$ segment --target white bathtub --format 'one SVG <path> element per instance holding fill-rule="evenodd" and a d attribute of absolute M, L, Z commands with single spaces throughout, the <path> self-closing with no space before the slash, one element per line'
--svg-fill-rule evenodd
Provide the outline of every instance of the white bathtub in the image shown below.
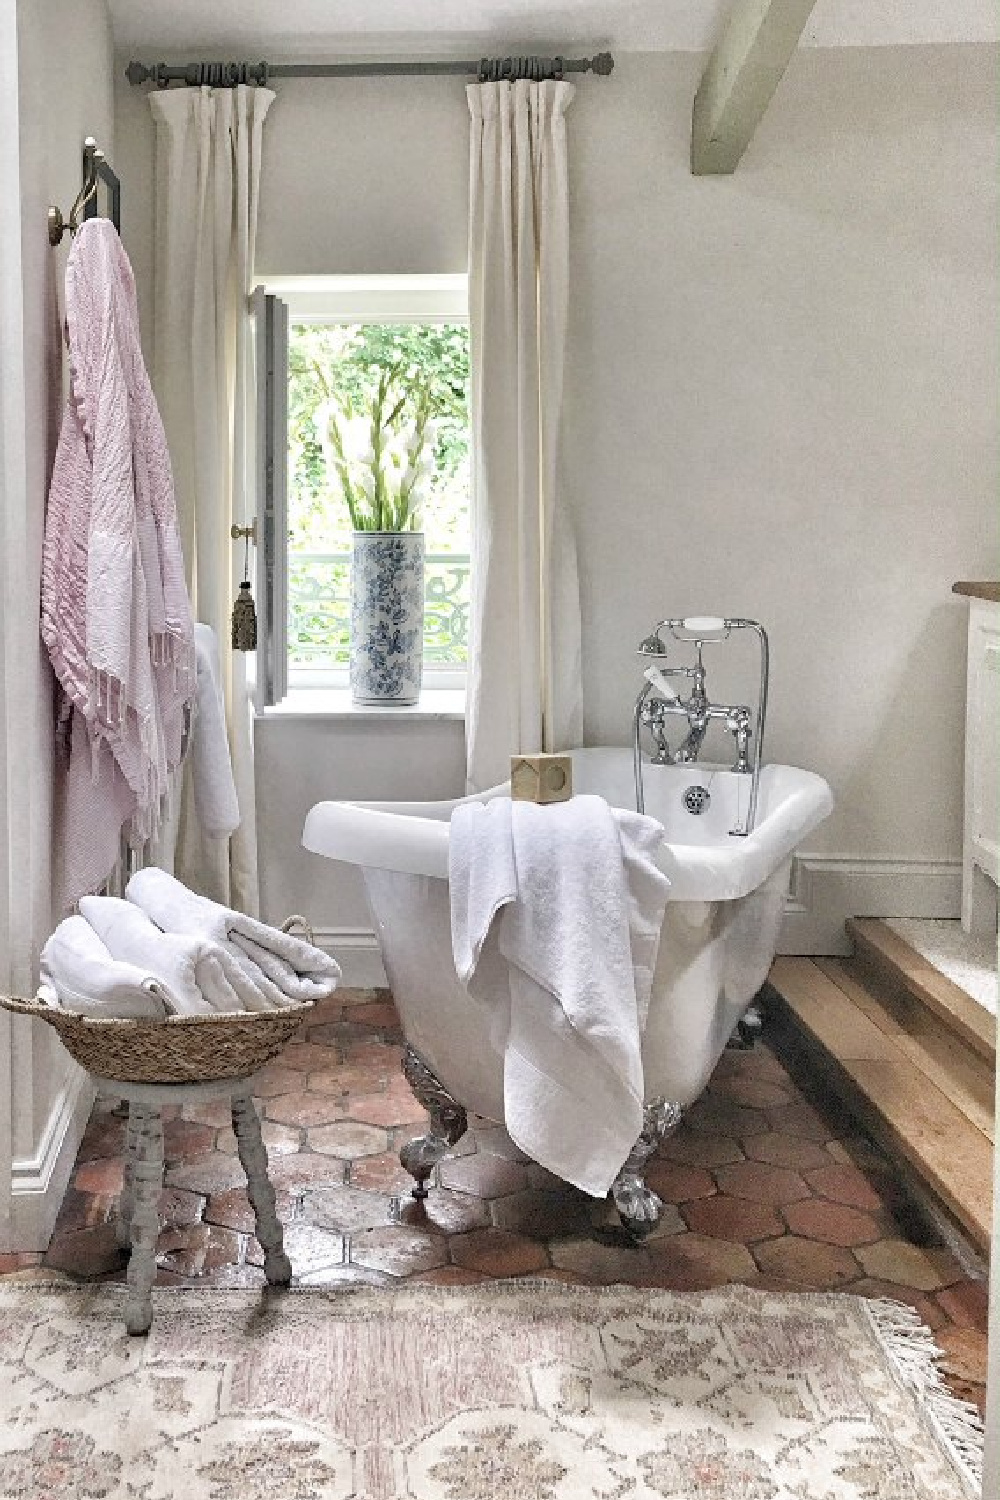
<path fill-rule="evenodd" d="M 667 837 L 659 863 L 671 882 L 642 1053 L 646 1101 L 667 1101 L 682 1108 L 700 1095 L 733 1030 L 766 977 L 775 953 L 795 847 L 832 811 L 832 793 L 822 777 L 794 767 L 771 765 L 762 769 L 756 826 L 750 837 L 731 837 L 729 831 L 746 811 L 750 777 L 705 765 L 659 766 L 644 765 L 645 809 L 665 826 Z M 452 961 L 448 888 L 448 821 L 457 801 L 433 803 L 319 803 L 308 813 L 302 843 L 316 853 L 361 867 L 387 974 L 408 1043 L 452 1098 L 467 1110 L 503 1123 L 503 1061 L 490 1045 L 490 1007 L 473 1000 L 459 983 Z M 573 752 L 573 790 L 600 793 L 614 806 L 635 809 L 632 752 L 623 748 L 593 748 Z M 709 789 L 710 806 L 698 817 L 685 810 L 683 792 L 695 784 Z M 509 788 L 497 786 L 478 800 L 504 794 Z"/>

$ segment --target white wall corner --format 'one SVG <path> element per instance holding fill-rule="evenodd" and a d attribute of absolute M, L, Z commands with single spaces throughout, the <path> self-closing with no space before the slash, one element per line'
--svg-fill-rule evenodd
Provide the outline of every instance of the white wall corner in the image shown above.
<path fill-rule="evenodd" d="M 848 917 L 959 918 L 961 905 L 961 862 L 947 861 L 872 859 L 848 856 L 816 856 L 804 854 L 795 858 L 790 891 L 777 951 L 786 955 L 849 955 L 853 949 L 843 926 Z"/>
<path fill-rule="evenodd" d="M 351 988 L 381 988 L 387 986 L 387 979 L 376 934 L 371 928 L 314 928 L 314 939 L 317 946 L 336 959 L 342 970 L 341 986 Z"/>
<path fill-rule="evenodd" d="M 0 1251 L 43 1251 L 47 1248 L 72 1171 L 78 1150 L 94 1102 L 94 1088 L 88 1073 L 67 1056 L 65 1069 L 33 1155 L 13 1158 L 11 1170 L 9 1230 L 0 1230 Z M 10 1243 L 3 1243 L 9 1233 Z"/>

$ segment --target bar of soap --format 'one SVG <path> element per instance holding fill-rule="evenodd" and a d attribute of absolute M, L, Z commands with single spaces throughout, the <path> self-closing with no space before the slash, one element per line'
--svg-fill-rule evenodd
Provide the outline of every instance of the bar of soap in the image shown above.
<path fill-rule="evenodd" d="M 572 798 L 572 757 L 565 754 L 537 754 L 511 757 L 511 799 L 530 801 L 542 804 L 564 801 Z"/>

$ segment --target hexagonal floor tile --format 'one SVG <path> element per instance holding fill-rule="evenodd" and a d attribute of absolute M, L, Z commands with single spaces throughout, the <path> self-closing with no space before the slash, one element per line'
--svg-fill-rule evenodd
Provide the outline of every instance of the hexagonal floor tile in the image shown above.
<path fill-rule="evenodd" d="M 98 1226 L 59 1234 L 53 1237 L 43 1260 L 43 1267 L 67 1271 L 75 1277 L 89 1279 L 122 1269 L 126 1262 L 127 1257 L 117 1244 L 115 1224 L 108 1222 Z"/>
<path fill-rule="evenodd" d="M 181 1188 L 207 1195 L 246 1185 L 246 1176 L 238 1158 L 214 1150 L 191 1163 L 165 1168 L 165 1182 L 167 1186 Z"/>
<path fill-rule="evenodd" d="M 744 1161 L 744 1155 L 740 1145 L 734 1138 L 710 1133 L 689 1132 L 683 1128 L 663 1142 L 659 1148 L 660 1156 L 671 1161 L 710 1168 Z"/>
<path fill-rule="evenodd" d="M 186 1277 L 196 1277 L 222 1266 L 235 1264 L 239 1261 L 240 1243 L 237 1234 L 228 1229 L 203 1223 L 184 1226 L 172 1226 L 161 1231 L 158 1241 L 156 1263 L 159 1268 Z"/>
<path fill-rule="evenodd" d="M 789 1168 L 801 1172 L 831 1164 L 831 1159 L 822 1144 L 786 1133 L 769 1131 L 744 1140 L 743 1144 L 746 1155 L 749 1159 L 771 1165 Z"/>
<path fill-rule="evenodd" d="M 850 1247 L 868 1244 L 878 1239 L 883 1232 L 879 1224 L 868 1214 L 848 1206 L 818 1199 L 810 1199 L 785 1205 L 784 1213 L 790 1229 L 794 1233 L 829 1244 Z"/>
<path fill-rule="evenodd" d="M 406 1195 L 414 1187 L 414 1180 L 402 1166 L 397 1152 L 390 1150 L 384 1153 L 362 1157 L 351 1164 L 349 1179 L 351 1185 L 359 1188 L 381 1190 L 400 1195 Z"/>
<path fill-rule="evenodd" d="M 342 1236 L 305 1223 L 292 1223 L 283 1228 L 283 1245 L 292 1265 L 293 1278 L 298 1279 L 327 1267 L 341 1266 L 344 1261 L 344 1240 Z M 246 1257 L 248 1262 L 262 1266 L 264 1262 L 264 1251 L 255 1237 L 247 1248 Z"/>
<path fill-rule="evenodd" d="M 501 1229 L 488 1228 L 452 1237 L 448 1242 L 453 1262 L 498 1277 L 523 1275 L 547 1266 L 549 1262 L 548 1252 L 540 1243 Z"/>
<path fill-rule="evenodd" d="M 748 1107 L 716 1094 L 704 1094 L 683 1113 L 684 1126 L 690 1130 L 731 1136 L 741 1140 L 768 1131 L 770 1127 L 766 1116 L 762 1110 Z"/>
<path fill-rule="evenodd" d="M 408 1124 L 421 1124 L 427 1120 L 427 1113 L 412 1095 L 406 1096 L 388 1090 L 382 1094 L 351 1095 L 348 1111 L 350 1118 L 385 1127 L 396 1127 Z"/>
<path fill-rule="evenodd" d="M 800 1176 L 789 1169 L 751 1161 L 747 1161 L 720 1167 L 715 1172 L 716 1181 L 721 1192 L 759 1202 L 780 1205 L 811 1196 L 808 1188 Z"/>
<path fill-rule="evenodd" d="M 338 1061 L 336 1052 L 329 1045 L 319 1044 L 314 1041 L 305 1042 L 299 1041 L 292 1041 L 285 1047 L 280 1055 L 282 1066 L 302 1072 L 307 1072 L 328 1068 Z"/>
<path fill-rule="evenodd" d="M 666 1202 L 680 1204 L 694 1199 L 712 1196 L 717 1192 L 714 1180 L 708 1171 L 703 1168 L 670 1161 L 656 1155 L 645 1170 L 645 1182 Z"/>
<path fill-rule="evenodd" d="M 973 1328 L 981 1332 L 987 1331 L 989 1307 L 989 1288 L 986 1279 L 980 1281 L 964 1280 L 937 1292 L 936 1299 L 949 1319 L 960 1326 Z"/>
<path fill-rule="evenodd" d="M 781 1238 L 762 1242 L 753 1247 L 753 1255 L 762 1271 L 815 1290 L 833 1290 L 859 1277 L 859 1265 L 850 1251 L 841 1247 L 822 1244 L 790 1234 Z"/>
<path fill-rule="evenodd" d="M 746 1244 L 783 1234 L 786 1226 L 772 1205 L 743 1198 L 718 1195 L 713 1197 L 700 1199 L 684 1204 L 681 1212 L 689 1228 L 699 1234 Z"/>
<path fill-rule="evenodd" d="M 301 1149 L 302 1133 L 300 1127 L 283 1125 L 264 1119 L 261 1125 L 262 1139 L 270 1157 L 295 1153 Z M 216 1149 L 229 1154 L 237 1154 L 237 1142 L 235 1134 L 232 1130 L 218 1132 Z"/>
<path fill-rule="evenodd" d="M 323 1228 L 342 1233 L 354 1233 L 395 1222 L 397 1201 L 388 1195 L 365 1191 L 345 1186 L 327 1185 L 306 1190 L 302 1197 L 301 1211 L 303 1220 Z"/>
<path fill-rule="evenodd" d="M 562 1192 L 547 1192 L 536 1189 L 527 1190 L 494 1200 L 491 1205 L 492 1220 L 496 1227 L 514 1231 L 533 1239 L 563 1238 L 585 1233 L 590 1226 L 591 1201 L 583 1194 L 569 1190 Z"/>
<path fill-rule="evenodd" d="M 400 1202 L 400 1219 L 404 1223 L 446 1235 L 460 1234 L 476 1229 L 489 1227 L 491 1220 L 489 1202 L 474 1195 L 454 1192 L 439 1187 L 431 1189 L 427 1198 L 422 1200 L 414 1199 L 410 1193 L 403 1195 Z"/>
<path fill-rule="evenodd" d="M 416 1272 L 425 1272 L 448 1263 L 447 1242 L 444 1236 L 407 1226 L 395 1225 L 374 1229 L 354 1235 L 351 1242 L 351 1263 L 403 1277 Z"/>
<path fill-rule="evenodd" d="M 267 1118 L 276 1122 L 292 1126 L 310 1127 L 332 1123 L 343 1116 L 343 1111 L 336 1099 L 329 1095 L 302 1090 L 297 1092 L 280 1095 L 265 1102 Z"/>
<path fill-rule="evenodd" d="M 311 1128 L 308 1132 L 308 1143 L 311 1150 L 324 1154 L 351 1160 L 368 1156 L 378 1156 L 387 1153 L 388 1137 L 385 1130 L 351 1120 L 346 1120 L 329 1125 Z"/>
<path fill-rule="evenodd" d="M 805 1179 L 812 1190 L 824 1198 L 858 1209 L 871 1212 L 879 1210 L 882 1206 L 882 1200 L 875 1187 L 862 1170 L 852 1164 L 835 1163 L 818 1169 L 805 1172 Z"/>
<path fill-rule="evenodd" d="M 202 1214 L 205 1221 L 245 1233 L 254 1233 L 256 1218 L 245 1188 L 236 1188 L 210 1196 Z M 277 1193 L 276 1206 L 279 1219 L 286 1223 L 295 1216 L 295 1199 L 286 1192 Z"/>
<path fill-rule="evenodd" d="M 900 1239 L 888 1238 L 860 1248 L 856 1251 L 858 1260 L 869 1275 L 890 1283 L 903 1285 L 922 1291 L 934 1291 L 961 1279 L 957 1264 L 948 1251 L 933 1248 L 925 1249 Z"/>
<path fill-rule="evenodd" d="M 713 1079 L 709 1086 L 711 1094 L 716 1097 L 721 1096 L 739 1105 L 761 1109 L 786 1105 L 792 1101 L 790 1090 L 777 1083 L 755 1077 L 733 1076 Z"/>
<path fill-rule="evenodd" d="M 204 1154 L 212 1149 L 216 1132 L 211 1126 L 178 1117 L 164 1122 L 163 1128 L 164 1160 L 173 1162 L 188 1161 Z"/>
<path fill-rule="evenodd" d="M 487 1198 L 505 1196 L 524 1189 L 527 1183 L 525 1165 L 494 1155 L 478 1153 L 471 1156 L 445 1159 L 440 1165 L 439 1173 L 442 1186 Z"/>
<path fill-rule="evenodd" d="M 292 1092 L 301 1088 L 302 1084 L 301 1072 L 276 1062 L 268 1065 L 255 1078 L 255 1099 L 264 1099 L 271 1098 L 283 1093 Z"/>
<path fill-rule="evenodd" d="M 744 1245 L 692 1232 L 648 1242 L 648 1253 L 660 1263 L 661 1273 L 666 1279 L 659 1284 L 674 1285 L 679 1289 L 716 1286 L 731 1282 L 750 1282 L 757 1277 L 757 1265 Z"/>

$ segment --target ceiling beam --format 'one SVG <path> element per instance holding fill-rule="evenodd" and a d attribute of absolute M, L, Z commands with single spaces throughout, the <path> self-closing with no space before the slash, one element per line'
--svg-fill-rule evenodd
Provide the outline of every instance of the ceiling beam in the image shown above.
<path fill-rule="evenodd" d="M 733 173 L 776 90 L 814 6 L 816 0 L 736 0 L 729 21 L 707 64 L 693 105 L 691 168 L 696 175 Z"/>

